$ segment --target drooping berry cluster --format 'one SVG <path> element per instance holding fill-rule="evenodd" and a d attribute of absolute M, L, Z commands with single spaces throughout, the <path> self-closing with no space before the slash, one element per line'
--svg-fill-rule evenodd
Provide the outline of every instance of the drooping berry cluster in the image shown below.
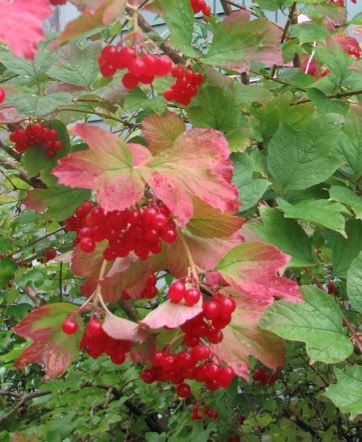
<path fill-rule="evenodd" d="M 164 98 L 169 101 L 175 101 L 184 106 L 189 105 L 193 97 L 197 94 L 198 88 L 203 82 L 203 76 L 199 73 L 192 70 L 188 68 L 184 69 L 181 65 L 175 65 L 171 71 L 172 76 L 176 78 L 175 82 L 170 88 L 165 90 L 163 94 Z"/>
<path fill-rule="evenodd" d="M 210 418 L 211 419 L 217 419 L 219 415 L 217 411 L 207 406 L 206 406 L 202 408 L 201 404 L 197 403 L 193 405 L 192 411 L 190 417 L 191 420 L 200 420 L 204 418 L 206 416 Z"/>
<path fill-rule="evenodd" d="M 211 16 L 211 8 L 209 5 L 208 6 L 204 0 L 190 0 L 191 6 L 195 14 L 201 12 L 206 16 Z"/>
<path fill-rule="evenodd" d="M 20 153 L 26 152 L 29 148 L 40 146 L 45 150 L 47 156 L 50 158 L 54 157 L 59 151 L 63 149 L 63 144 L 58 138 L 57 130 L 46 127 L 37 121 L 37 123 L 29 124 L 25 129 L 20 127 L 16 128 L 13 132 L 11 132 L 9 137 L 11 141 L 15 143 L 15 150 Z"/>
<path fill-rule="evenodd" d="M 75 231 L 77 235 L 75 242 L 83 252 L 90 253 L 94 251 L 97 242 L 108 240 L 108 246 L 103 253 L 104 259 L 111 261 L 119 257 L 126 257 L 132 250 L 140 259 L 145 259 L 152 253 L 159 253 L 162 249 L 162 240 L 168 243 L 174 242 L 177 236 L 175 222 L 171 219 L 169 209 L 162 203 L 150 202 L 140 207 L 120 211 L 116 210 L 105 213 L 101 207 L 96 206 L 90 202 L 85 202 L 76 210 L 75 215 L 67 219 L 65 224 L 68 231 Z"/>
<path fill-rule="evenodd" d="M 190 306 L 194 305 L 198 303 L 201 297 L 200 290 L 192 285 L 192 281 L 190 284 L 185 281 L 185 279 L 181 279 L 174 282 L 169 288 L 168 293 L 168 297 L 172 303 L 178 303 L 183 300 L 186 305 Z M 190 287 L 186 286 L 190 285 Z"/>
<path fill-rule="evenodd" d="M 139 55 L 134 47 L 120 47 L 108 45 L 103 48 L 98 61 L 101 74 L 106 77 L 113 77 L 117 70 L 127 69 L 129 71 L 123 75 L 122 80 L 123 85 L 129 89 L 133 89 L 137 87 L 139 83 L 147 85 L 152 83 L 157 76 L 163 77 L 167 75 L 171 72 L 172 62 L 168 56 L 154 54 L 147 52 Z"/>
<path fill-rule="evenodd" d="M 270 386 L 274 384 L 276 380 L 280 378 L 280 374 L 277 370 L 275 373 L 265 370 L 261 368 L 257 368 L 254 373 L 253 378 L 254 382 L 255 380 L 259 385 L 261 387 L 268 385 Z"/>
<path fill-rule="evenodd" d="M 104 330 L 101 323 L 98 319 L 90 319 L 87 325 L 79 347 L 86 350 L 89 356 L 96 358 L 103 354 L 107 354 L 113 363 L 119 365 L 125 361 L 126 357 L 126 353 L 130 351 L 132 345 L 132 341 L 114 339 L 107 334 Z"/>
<path fill-rule="evenodd" d="M 138 298 L 146 298 L 151 299 L 155 297 L 158 291 L 156 286 L 157 280 L 157 278 L 155 274 L 149 274 L 146 280 L 146 283 L 144 287 L 138 296 Z M 127 290 L 123 290 L 121 297 L 122 300 L 128 300 L 132 299 L 132 297 Z"/>
<path fill-rule="evenodd" d="M 210 349 L 207 345 L 200 344 L 193 347 L 191 351 L 182 351 L 176 354 L 164 351 L 156 351 L 151 361 L 153 365 L 149 368 L 145 368 L 141 373 L 141 379 L 146 383 L 152 383 L 156 381 L 163 382 L 171 382 L 177 386 L 177 393 L 180 397 L 185 398 L 191 396 L 191 387 L 184 380 L 194 380 L 205 383 L 205 387 L 209 390 L 215 390 L 219 388 L 227 388 L 230 384 L 234 376 L 234 372 L 231 367 L 221 365 L 212 361 L 212 353 Z"/>
<path fill-rule="evenodd" d="M 226 297 L 218 293 L 214 295 L 210 301 L 204 301 L 202 313 L 187 321 L 181 326 L 181 330 L 185 333 L 183 340 L 186 345 L 190 347 L 194 347 L 200 343 L 200 339 L 206 339 L 213 344 L 219 344 L 223 339 L 223 334 L 222 329 L 226 327 L 231 321 L 232 314 L 236 307 L 235 301 L 231 298 Z"/>

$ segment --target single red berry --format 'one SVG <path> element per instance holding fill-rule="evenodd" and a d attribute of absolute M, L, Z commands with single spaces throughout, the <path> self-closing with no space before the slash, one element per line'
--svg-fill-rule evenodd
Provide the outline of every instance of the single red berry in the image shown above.
<path fill-rule="evenodd" d="M 90 337 L 94 338 L 99 337 L 104 333 L 103 330 L 102 323 L 97 319 L 90 319 L 90 320 L 87 325 L 86 332 L 86 334 Z"/>
<path fill-rule="evenodd" d="M 145 369 L 141 372 L 140 376 L 144 383 L 150 384 L 154 382 L 155 380 L 155 375 L 153 370 L 151 369 Z"/>
<path fill-rule="evenodd" d="M 177 388 L 177 395 L 181 398 L 187 398 L 191 396 L 191 389 L 189 385 L 184 383 L 181 383 Z"/>
<path fill-rule="evenodd" d="M 125 355 L 126 354 L 122 352 L 118 352 L 111 355 L 111 360 L 114 364 L 119 365 L 123 364 L 126 358 Z"/>
<path fill-rule="evenodd" d="M 168 296 L 171 301 L 175 303 L 179 303 L 184 297 L 186 293 L 186 289 L 184 283 L 180 281 L 175 281 L 170 287 L 168 291 Z"/>
<path fill-rule="evenodd" d="M 6 94 L 5 89 L 0 87 L 0 103 L 4 102 L 5 98 L 6 98 Z"/>
<path fill-rule="evenodd" d="M 191 306 L 192 306 L 199 302 L 201 295 L 200 290 L 196 288 L 191 288 L 187 290 L 184 296 L 184 298 L 186 305 Z"/>
<path fill-rule="evenodd" d="M 195 362 L 207 359 L 211 356 L 211 351 L 209 347 L 205 345 L 199 344 L 192 348 L 191 355 L 193 359 Z"/>
<path fill-rule="evenodd" d="M 68 318 L 64 320 L 62 324 L 62 330 L 65 334 L 70 335 L 72 335 L 76 333 L 78 329 L 78 325 L 77 322 L 72 319 Z"/>
<path fill-rule="evenodd" d="M 95 249 L 95 242 L 90 238 L 82 238 L 79 243 L 79 246 L 82 251 L 86 253 L 90 253 L 94 251 Z"/>
<path fill-rule="evenodd" d="M 126 73 L 122 78 L 122 82 L 125 88 L 126 87 L 128 89 L 135 89 L 138 85 L 138 79 L 137 77 L 130 73 Z"/>

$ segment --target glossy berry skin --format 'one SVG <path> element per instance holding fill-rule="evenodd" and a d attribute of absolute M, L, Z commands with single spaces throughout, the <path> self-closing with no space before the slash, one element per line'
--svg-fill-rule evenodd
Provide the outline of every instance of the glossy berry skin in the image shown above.
<path fill-rule="evenodd" d="M 94 337 L 98 337 L 102 335 L 103 334 L 103 330 L 102 323 L 97 319 L 90 319 L 90 320 L 87 325 L 86 331 L 87 335 L 94 338 Z"/>
<path fill-rule="evenodd" d="M 189 385 L 184 383 L 183 383 L 177 386 L 177 395 L 181 398 L 187 398 L 191 396 L 191 389 Z"/>
<path fill-rule="evenodd" d="M 62 330 L 65 334 L 70 335 L 72 335 L 76 333 L 78 329 L 78 325 L 77 322 L 72 319 L 67 318 L 67 319 L 64 320 L 62 324 Z"/>
<path fill-rule="evenodd" d="M 4 102 L 5 101 L 6 95 L 5 89 L 0 87 L 0 104 Z"/>
<path fill-rule="evenodd" d="M 154 382 L 155 380 L 155 375 L 153 370 L 151 369 L 144 369 L 141 373 L 141 375 L 140 376 L 144 383 L 150 384 Z"/>
<path fill-rule="evenodd" d="M 192 348 L 191 354 L 194 361 L 199 361 L 210 358 L 211 352 L 210 348 L 205 345 L 199 344 Z"/>
<path fill-rule="evenodd" d="M 184 283 L 180 281 L 175 281 L 170 287 L 168 291 L 168 297 L 172 303 L 178 303 L 183 299 L 186 294 L 186 288 Z"/>
<path fill-rule="evenodd" d="M 201 297 L 201 294 L 199 289 L 195 288 L 191 287 L 193 288 L 188 289 L 185 294 L 184 296 L 185 304 L 189 306 L 192 306 L 198 303 Z"/>
<path fill-rule="evenodd" d="M 176 79 L 175 83 L 168 89 L 165 90 L 163 94 L 164 98 L 168 101 L 175 101 L 182 105 L 186 106 L 191 103 L 192 97 L 196 95 L 198 86 L 202 85 L 203 79 L 202 74 L 195 72 L 189 68 L 184 70 L 182 66 L 174 66 L 171 71 L 171 73 Z"/>

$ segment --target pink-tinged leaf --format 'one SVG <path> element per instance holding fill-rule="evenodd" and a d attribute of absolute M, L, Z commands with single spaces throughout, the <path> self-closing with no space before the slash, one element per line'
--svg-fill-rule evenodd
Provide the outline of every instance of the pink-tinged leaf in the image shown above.
<path fill-rule="evenodd" d="M 330 36 L 327 40 L 327 45 L 332 46 L 337 44 L 342 50 L 348 54 L 360 57 L 362 52 L 359 42 L 355 38 L 351 36 L 346 33 L 340 33 Z"/>
<path fill-rule="evenodd" d="M 262 305 L 267 305 L 272 303 L 275 297 L 280 297 L 295 302 L 300 301 L 301 298 L 298 286 L 295 281 L 279 276 L 283 271 L 290 258 L 273 246 L 259 242 L 246 242 L 239 245 L 229 252 L 219 263 L 216 268 L 222 276 L 229 284 L 245 293 L 247 297 L 254 300 Z"/>
<path fill-rule="evenodd" d="M 77 306 L 64 303 L 55 303 L 42 306 L 28 314 L 18 325 L 14 327 L 14 332 L 20 336 L 31 340 L 32 342 L 23 352 L 21 356 L 17 359 L 15 364 L 17 368 L 24 368 L 31 363 L 44 364 L 47 377 L 55 377 L 60 376 L 69 365 L 77 358 L 79 351 L 79 346 L 82 333 L 82 327 L 72 336 L 67 335 L 63 332 L 61 327 L 62 323 L 67 316 L 77 310 Z"/>
<path fill-rule="evenodd" d="M 127 146 L 120 138 L 97 126 L 82 124 L 77 124 L 74 128 L 73 132 L 85 141 L 89 145 L 89 150 L 76 152 L 69 155 L 59 160 L 58 165 L 53 169 L 53 173 L 58 179 L 60 183 L 73 187 L 96 190 L 98 203 L 107 211 L 116 210 L 122 210 L 136 203 L 144 194 L 144 183 L 136 166 L 147 161 L 150 157 L 148 150 L 141 145 L 131 144 Z"/>
<path fill-rule="evenodd" d="M 89 253 L 82 252 L 79 247 L 76 247 L 73 252 L 72 258 L 71 271 L 80 276 L 96 280 L 98 280 L 99 275 L 102 264 L 104 259 L 103 256 L 103 251 L 107 245 L 106 240 L 96 244 L 95 252 Z"/>
<path fill-rule="evenodd" d="M 125 289 L 131 297 L 135 297 L 139 296 L 145 286 L 148 275 L 163 269 L 167 266 L 165 253 L 164 252 L 151 256 L 146 260 L 140 260 L 139 258 L 132 254 L 123 259 L 118 258 L 114 263 L 112 267 L 104 279 L 101 283 L 102 289 L 102 296 L 106 302 L 113 302 L 119 299 Z"/>
<path fill-rule="evenodd" d="M 243 222 L 243 218 L 239 216 L 235 216 L 232 212 L 225 212 L 223 213 L 219 210 L 207 205 L 197 198 L 195 198 L 193 203 L 194 205 L 194 213 L 192 218 L 187 225 L 187 230 L 196 236 L 208 238 L 225 238 L 229 237 L 240 229 Z"/>
<path fill-rule="evenodd" d="M 83 1 L 83 14 L 71 21 L 67 24 L 64 30 L 59 37 L 57 42 L 59 45 L 69 40 L 82 35 L 94 29 L 108 25 L 112 21 L 121 15 L 123 10 L 126 5 L 126 0 L 104 0 L 102 1 L 97 0 L 90 2 Z M 77 2 L 81 8 L 81 2 Z"/>
<path fill-rule="evenodd" d="M 220 344 L 211 346 L 211 348 L 216 355 L 234 369 L 235 373 L 249 381 L 250 356 L 253 356 L 259 360 L 265 365 L 273 370 L 275 370 L 285 364 L 285 351 L 283 341 L 278 337 L 271 333 L 266 333 L 258 328 L 258 323 L 263 313 L 264 308 L 259 308 L 251 303 L 243 294 L 228 290 L 228 294 L 237 295 L 237 309 L 233 314 L 231 323 L 223 330 L 224 338 Z"/>
<path fill-rule="evenodd" d="M 0 0 L 0 40 L 8 44 L 16 56 L 21 56 L 30 59 L 34 59 L 39 41 L 43 40 L 44 34 L 42 26 L 42 22 L 51 15 L 52 11 L 48 0 Z"/>
<path fill-rule="evenodd" d="M 258 61 L 263 63 L 268 66 L 275 64 L 282 65 L 283 61 L 280 43 L 282 29 L 265 18 L 259 18 L 255 20 L 249 21 L 249 15 L 244 11 L 237 11 L 227 16 L 224 21 L 218 24 L 215 31 L 213 40 L 208 52 L 204 58 L 205 63 L 228 68 L 241 72 L 248 71 L 251 62 Z"/>
<path fill-rule="evenodd" d="M 174 328 L 178 327 L 183 324 L 188 320 L 191 319 L 197 315 L 202 311 L 202 299 L 198 303 L 193 306 L 188 306 L 181 302 L 177 304 L 172 302 L 168 300 L 163 303 L 145 317 L 141 322 L 143 324 L 153 329 L 156 329 L 164 327 Z"/>
<path fill-rule="evenodd" d="M 144 331 L 140 328 L 139 324 L 136 323 L 127 319 L 121 318 L 114 315 L 108 312 L 103 323 L 103 329 L 107 334 L 115 339 L 119 339 L 132 341 L 141 342 L 145 339 L 146 335 Z"/>
<path fill-rule="evenodd" d="M 142 123 L 142 132 L 148 143 L 148 147 L 153 154 L 155 154 L 172 147 L 173 144 L 181 133 L 185 132 L 185 123 L 177 114 L 169 112 L 164 117 L 157 114 L 152 114 L 144 119 Z"/>
<path fill-rule="evenodd" d="M 138 342 L 134 343 L 131 348 L 130 353 L 131 360 L 136 364 L 142 363 L 142 362 L 151 360 L 155 349 L 155 343 L 156 339 L 155 335 L 148 333 L 144 341 L 140 343 Z"/>
<path fill-rule="evenodd" d="M 192 234 L 186 231 L 179 231 L 176 241 L 168 247 L 167 258 L 168 267 L 171 273 L 176 277 L 182 277 L 187 275 L 190 264 L 181 235 L 186 243 L 196 265 L 205 272 L 212 270 L 217 264 L 229 251 L 242 242 L 241 234 L 237 233 L 228 238 L 203 238 Z"/>
<path fill-rule="evenodd" d="M 229 159 L 230 152 L 227 141 L 220 132 L 212 129 L 193 129 L 180 135 L 172 147 L 162 152 L 154 158 L 142 172 L 143 176 L 155 193 L 169 208 L 176 217 L 181 225 L 185 225 L 193 216 L 193 200 L 195 196 L 209 205 L 222 211 L 235 211 L 238 207 L 238 194 L 236 188 L 229 183 L 230 171 L 230 163 Z"/>
<path fill-rule="evenodd" d="M 0 109 L 0 123 L 3 124 L 14 123 L 18 123 L 22 121 L 27 118 L 23 115 L 18 113 L 14 106 L 6 106 L 1 108 Z"/>

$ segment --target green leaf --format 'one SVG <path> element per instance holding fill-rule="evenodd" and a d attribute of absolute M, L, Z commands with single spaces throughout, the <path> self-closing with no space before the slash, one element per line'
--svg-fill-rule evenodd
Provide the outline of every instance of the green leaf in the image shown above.
<path fill-rule="evenodd" d="M 351 302 L 354 309 L 361 313 L 362 313 L 362 252 L 360 252 L 358 256 L 353 260 L 347 274 L 347 293 L 348 297 Z"/>
<path fill-rule="evenodd" d="M 349 23 L 352 24 L 358 25 L 362 25 L 362 12 L 360 12 L 354 16 L 350 21 Z"/>
<path fill-rule="evenodd" d="M 362 130 L 361 111 L 359 107 L 352 106 L 346 118 L 345 123 L 342 127 L 342 131 L 345 135 L 345 137 L 341 138 L 334 152 L 342 161 L 347 161 L 354 174 L 356 179 L 359 179 L 362 175 Z"/>
<path fill-rule="evenodd" d="M 362 250 L 362 222 L 358 220 L 348 220 L 346 224 L 346 231 L 347 239 L 340 235 L 337 235 L 333 243 L 332 252 L 332 260 L 333 272 L 337 277 L 346 278 L 348 268 L 349 268 L 353 260 Z"/>
<path fill-rule="evenodd" d="M 163 0 L 162 5 L 164 19 L 166 24 L 170 31 L 170 41 L 187 56 L 194 57 L 198 54 L 191 47 L 194 23 L 194 14 L 190 2 L 186 1 L 187 2 L 176 0 Z"/>
<path fill-rule="evenodd" d="M 323 291 L 314 287 L 303 287 L 302 291 L 304 302 L 297 303 L 293 303 L 282 301 L 275 302 L 272 306 L 267 309 L 260 323 L 260 327 L 264 329 L 272 332 L 283 338 L 293 341 L 300 341 L 305 343 L 307 352 L 312 361 L 319 361 L 327 363 L 335 363 L 343 361 L 351 355 L 353 351 L 353 345 L 344 331 L 342 319 L 342 313 L 338 306 L 333 298 Z"/>
<path fill-rule="evenodd" d="M 323 114 L 332 113 L 336 113 L 344 115 L 348 112 L 349 108 L 348 103 L 337 99 L 333 99 L 329 98 L 326 94 L 319 89 L 314 87 L 312 87 L 307 89 L 307 96 L 316 107 L 320 113 L 325 113 Z"/>
<path fill-rule="evenodd" d="M 328 31 L 324 25 L 319 25 L 315 23 L 311 22 L 300 24 L 290 26 L 288 32 L 291 37 L 298 38 L 301 44 L 312 42 L 324 39 L 329 35 Z"/>
<path fill-rule="evenodd" d="M 14 105 L 17 111 L 22 114 L 27 115 L 34 117 L 41 117 L 46 115 L 56 110 L 60 106 L 68 104 L 72 102 L 72 95 L 68 93 L 64 92 L 56 92 L 43 96 L 39 96 L 34 94 L 20 93 L 14 94 L 9 97 L 8 102 Z"/>
<path fill-rule="evenodd" d="M 330 177 L 340 164 L 340 160 L 331 155 L 332 148 L 337 145 L 340 135 L 340 129 L 334 122 L 318 117 L 307 123 L 302 129 L 298 130 L 284 124 L 281 125 L 274 135 L 268 147 L 268 167 L 274 179 L 284 187 L 293 190 L 301 190 L 317 184 L 325 180 Z"/>
<path fill-rule="evenodd" d="M 17 267 L 16 263 L 9 258 L 0 258 L 0 288 L 5 288 L 7 284 L 14 276 L 15 271 Z"/>
<path fill-rule="evenodd" d="M 80 86 L 91 87 L 99 72 L 98 61 L 98 56 L 102 46 L 98 43 L 88 43 L 87 46 L 82 47 L 76 44 L 67 45 L 62 47 L 58 52 L 56 61 L 49 70 L 48 75 L 55 79 L 71 84 Z"/>
<path fill-rule="evenodd" d="M 331 81 L 339 88 L 341 87 L 341 83 L 348 77 L 350 76 L 350 72 L 347 67 L 353 62 L 353 59 L 337 45 L 326 47 L 321 45 L 317 47 L 316 54 L 316 58 L 320 65 L 326 65 L 330 69 L 330 73 L 328 75 L 328 79 Z"/>
<path fill-rule="evenodd" d="M 45 217 L 50 220 L 55 221 L 60 221 L 65 219 L 72 215 L 77 207 L 84 201 L 90 198 L 91 194 L 89 190 L 79 189 L 75 189 L 60 185 L 47 189 L 37 189 L 30 191 L 24 202 L 27 206 L 34 209 L 34 210 L 41 211 L 45 210 Z"/>
<path fill-rule="evenodd" d="M 343 369 L 335 368 L 334 373 L 338 382 L 326 388 L 325 395 L 344 413 L 350 413 L 352 418 L 361 413 L 362 413 L 362 365 L 354 365 L 350 366 L 347 366 Z"/>
<path fill-rule="evenodd" d="M 285 213 L 285 217 L 288 218 L 300 219 L 314 223 L 338 232 L 345 236 L 345 217 L 341 214 L 347 212 L 343 205 L 326 200 L 306 200 L 293 205 L 280 198 L 277 198 L 277 203 Z"/>
<path fill-rule="evenodd" d="M 316 265 L 317 261 L 313 254 L 311 241 L 300 225 L 294 220 L 284 218 L 282 213 L 277 209 L 266 207 L 260 209 L 262 219 L 262 223 L 251 223 L 250 228 L 264 241 L 274 245 L 284 252 L 291 256 L 292 260 L 288 263 L 288 267 L 306 267 Z"/>
<path fill-rule="evenodd" d="M 212 43 L 207 54 L 203 59 L 204 63 L 215 65 L 221 65 L 229 63 L 240 65 L 239 59 L 244 64 L 250 63 L 251 61 L 265 58 L 265 54 L 268 54 L 269 59 L 274 58 L 277 63 L 281 55 L 279 50 L 280 38 L 279 31 L 270 21 L 265 18 L 260 18 L 249 22 L 249 18 L 248 14 L 241 15 L 226 19 L 216 25 Z"/>
<path fill-rule="evenodd" d="M 331 199 L 335 201 L 346 205 L 350 207 L 353 211 L 358 219 L 362 219 L 362 197 L 358 195 L 350 189 L 342 186 L 332 186 L 329 191 Z"/>
<path fill-rule="evenodd" d="M 194 127 L 207 128 L 213 128 L 222 131 L 228 139 L 232 151 L 240 151 L 245 149 L 249 143 L 249 139 L 247 135 L 246 123 L 242 119 L 241 113 L 236 103 L 235 97 L 225 90 L 214 86 L 207 85 L 201 88 L 196 96 L 192 101 L 191 105 L 187 106 L 187 113 L 191 122 Z"/>
<path fill-rule="evenodd" d="M 241 202 L 240 213 L 244 212 L 254 206 L 262 197 L 270 185 L 270 182 L 264 179 L 257 178 L 253 178 L 253 172 L 254 166 L 252 158 L 246 154 L 241 154 L 234 157 L 234 172 L 233 181 L 238 188 Z"/>

